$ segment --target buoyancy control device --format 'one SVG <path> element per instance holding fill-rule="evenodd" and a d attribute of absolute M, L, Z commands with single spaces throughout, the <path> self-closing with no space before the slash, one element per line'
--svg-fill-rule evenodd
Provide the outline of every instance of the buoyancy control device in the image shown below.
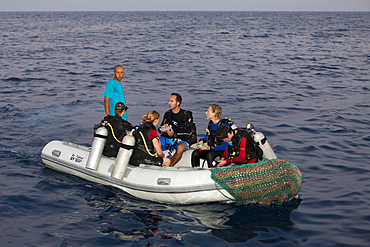
<path fill-rule="evenodd" d="M 212 120 L 210 120 L 206 129 L 206 131 L 208 135 L 207 141 L 207 145 L 212 147 L 222 145 L 223 142 L 222 141 L 218 142 L 216 139 L 216 135 L 217 129 L 212 130 L 212 124 L 213 124 Z M 220 119 L 216 125 L 217 125 L 217 128 L 222 125 L 225 125 L 229 127 L 234 130 L 238 128 L 237 127 L 233 121 L 231 119 L 227 118 L 222 118 L 224 119 Z M 201 141 L 202 139 L 198 140 Z"/>

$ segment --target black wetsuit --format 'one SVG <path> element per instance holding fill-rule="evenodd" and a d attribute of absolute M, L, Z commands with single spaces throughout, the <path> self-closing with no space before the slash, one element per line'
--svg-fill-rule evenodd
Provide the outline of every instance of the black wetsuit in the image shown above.
<path fill-rule="evenodd" d="M 165 124 L 171 125 L 174 132 L 174 136 L 170 137 L 168 135 L 166 132 L 163 133 L 160 135 L 168 138 L 177 138 L 183 141 L 185 141 L 190 145 L 196 143 L 197 139 L 196 133 L 196 129 L 195 125 L 193 121 L 192 112 L 181 109 L 180 110 L 177 114 L 176 114 L 171 111 L 173 110 L 168 110 L 164 115 L 161 125 L 162 126 Z"/>
<path fill-rule="evenodd" d="M 116 157 L 118 153 L 119 149 L 119 144 L 121 144 L 117 141 L 122 141 L 122 140 L 127 133 L 129 131 L 133 128 L 132 124 L 124 120 L 120 117 L 116 115 L 117 116 L 109 116 L 105 119 L 108 121 L 105 125 L 108 131 L 107 141 L 103 151 L 103 155 L 110 157 Z M 116 138 L 113 137 L 115 136 Z"/>

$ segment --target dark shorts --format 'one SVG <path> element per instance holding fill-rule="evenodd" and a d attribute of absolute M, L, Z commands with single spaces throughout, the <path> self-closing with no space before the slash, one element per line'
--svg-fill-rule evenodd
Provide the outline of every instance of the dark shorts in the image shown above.
<path fill-rule="evenodd" d="M 150 157 L 152 158 L 144 159 L 134 160 L 130 160 L 130 162 L 132 165 L 139 166 L 141 164 L 149 165 L 162 166 L 163 162 L 163 158 L 161 157 Z"/>

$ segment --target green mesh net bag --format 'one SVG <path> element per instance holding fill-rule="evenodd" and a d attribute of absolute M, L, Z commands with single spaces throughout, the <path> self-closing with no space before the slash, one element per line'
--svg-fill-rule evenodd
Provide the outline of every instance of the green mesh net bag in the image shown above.
<path fill-rule="evenodd" d="M 211 177 L 217 184 L 221 186 L 240 203 L 255 203 L 272 204 L 270 203 L 280 204 L 289 199 L 297 195 L 301 188 L 303 176 L 299 169 L 296 165 L 284 160 L 278 159 L 271 160 L 263 161 L 257 163 L 247 164 L 222 168 L 211 169 Z"/>

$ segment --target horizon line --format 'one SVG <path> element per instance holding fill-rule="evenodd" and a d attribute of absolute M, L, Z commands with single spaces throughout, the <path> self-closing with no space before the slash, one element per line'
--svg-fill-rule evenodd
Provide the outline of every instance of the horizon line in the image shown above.
<path fill-rule="evenodd" d="M 370 12 L 370 10 L 5 10 L 1 10 L 0 13 L 9 12 L 349 12 Z"/>

